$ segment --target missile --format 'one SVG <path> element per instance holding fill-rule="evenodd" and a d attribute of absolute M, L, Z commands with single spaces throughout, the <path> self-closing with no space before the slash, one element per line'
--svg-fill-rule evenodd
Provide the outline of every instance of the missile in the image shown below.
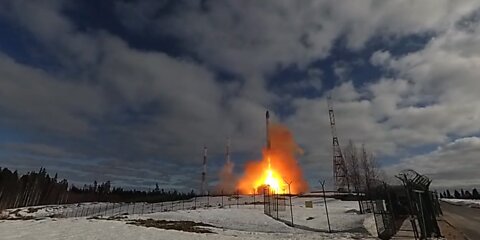
<path fill-rule="evenodd" d="M 266 114 L 266 139 L 267 149 L 270 150 L 271 146 L 270 138 L 269 129 L 269 112 L 267 109 Z"/>

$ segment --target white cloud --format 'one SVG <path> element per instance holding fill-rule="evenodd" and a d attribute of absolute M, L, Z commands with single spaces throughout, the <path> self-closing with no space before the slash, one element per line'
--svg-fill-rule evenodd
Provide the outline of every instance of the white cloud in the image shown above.
<path fill-rule="evenodd" d="M 2 76 L 0 83 L 0 108 L 3 112 L 3 121 L 11 121 L 10 124 L 15 123 L 24 126 L 36 127 L 52 132 L 59 132 L 70 135 L 83 136 L 90 134 L 91 130 L 87 119 L 80 116 L 89 116 L 90 120 L 99 119 L 104 111 L 106 106 L 105 100 L 100 89 L 89 84 L 77 83 L 70 82 L 68 79 L 60 79 L 42 70 L 23 65 L 16 62 L 7 56 L 0 54 L 0 72 Z"/>
<path fill-rule="evenodd" d="M 119 37 L 99 30 L 80 31 L 62 13 L 65 7 L 60 1 L 49 1 L 41 4 L 22 1 L 4 1 L 0 6 L 0 13 L 31 33 L 62 66 L 62 72 L 53 73 L 20 63 L 5 55 L 0 55 L 0 110 L 5 113 L 4 122 L 70 135 L 92 135 L 82 140 L 95 147 L 91 149 L 73 149 L 109 159 L 98 164 L 105 166 L 131 164 L 145 167 L 154 164 L 151 159 L 169 158 L 164 163 L 198 163 L 203 144 L 210 146 L 214 154 L 222 154 L 226 136 L 231 135 L 236 153 L 258 152 L 263 140 L 263 112 L 278 102 L 291 104 L 295 111 L 283 120 L 293 129 L 296 138 L 306 152 L 301 160 L 310 175 L 317 177 L 317 168 L 323 176 L 331 170 L 331 139 L 325 97 L 306 99 L 289 95 L 277 95 L 265 87 L 266 79 L 277 70 L 292 65 L 309 72 L 307 79 L 292 79 L 291 88 L 307 88 L 323 91 L 325 78 L 319 70 L 311 70 L 309 63 L 326 57 L 337 40 L 343 37 L 350 51 L 360 49 L 371 37 L 395 38 L 413 34 L 434 33 L 435 37 L 421 50 L 400 56 L 391 54 L 388 49 L 379 50 L 370 57 L 370 63 L 385 70 L 386 75 L 358 87 L 342 73 L 349 69 L 339 64 L 336 72 L 344 81 L 329 92 L 334 96 L 339 136 L 344 144 L 350 139 L 366 144 L 380 156 L 403 156 L 409 148 L 432 144 L 446 144 L 452 136 L 461 137 L 478 134 L 480 113 L 479 102 L 479 28 L 472 24 L 466 29 L 457 28 L 455 23 L 479 7 L 479 1 L 305 1 L 274 0 L 270 1 L 189 1 L 167 16 L 157 17 L 154 11 L 165 6 L 163 2 L 142 2 L 138 5 L 120 4 L 118 10 L 126 25 L 140 35 L 143 29 L 178 38 L 186 52 L 193 53 L 198 62 L 168 55 L 162 52 L 134 49 Z M 427 159 L 420 169 L 436 161 L 444 162 L 448 146 L 418 158 Z M 220 83 L 214 74 L 217 68 L 237 74 L 227 83 Z M 473 160 L 475 143 L 470 138 L 468 148 Z M 110 174 L 120 175 L 124 169 L 112 167 Z M 407 166 L 410 160 L 404 160 L 397 166 Z M 133 156 L 143 160 L 125 161 Z M 460 139 L 451 145 L 462 145 Z M 156 109 L 149 113 L 149 105 Z"/>
<path fill-rule="evenodd" d="M 480 41 L 478 28 L 471 27 L 466 31 L 455 28 L 450 29 L 431 39 L 424 49 L 404 55 L 394 57 L 387 51 L 377 51 L 371 57 L 372 64 L 384 67 L 388 76 L 373 82 L 362 88 L 354 88 L 350 82 L 344 83 L 331 91 L 336 102 L 335 107 L 338 132 L 343 143 L 350 138 L 360 142 L 364 142 L 380 156 L 400 157 L 399 163 L 393 168 L 397 172 L 403 168 L 413 168 L 422 173 L 427 173 L 434 177 L 436 186 L 469 184 L 478 183 L 477 177 L 465 182 L 461 173 L 465 172 L 468 176 L 472 176 L 467 162 L 477 162 L 474 157 L 479 153 L 475 150 L 477 138 L 473 137 L 479 133 L 480 99 L 478 93 L 479 87 L 479 54 L 475 47 Z M 319 160 L 317 166 L 321 167 L 331 161 L 329 145 L 328 117 L 324 99 L 294 100 L 297 111 L 288 121 L 303 143 L 307 152 L 312 151 L 314 157 L 307 159 L 312 163 Z M 437 144 L 446 146 L 422 156 L 403 159 L 402 156 L 411 156 L 410 149 Z M 456 154 L 460 157 L 464 150 L 468 152 L 463 163 L 460 159 L 460 166 L 456 166 L 457 162 L 446 160 Z M 468 141 L 468 149 L 462 149 L 454 152 L 448 151 L 452 146 L 457 146 Z M 461 139 L 449 144 L 452 138 Z M 448 174 L 449 169 L 454 172 Z"/>
<path fill-rule="evenodd" d="M 142 21 L 160 34 L 171 34 L 180 38 L 190 49 L 194 51 L 205 61 L 217 67 L 241 74 L 270 72 L 279 67 L 291 65 L 305 66 L 313 60 L 327 56 L 334 42 L 341 36 L 346 36 L 347 45 L 354 49 L 359 48 L 374 35 L 380 34 L 384 36 L 400 36 L 430 31 L 441 32 L 448 29 L 463 16 L 469 13 L 480 5 L 477 1 L 470 0 L 462 1 L 377 1 L 373 0 L 340 2 L 336 1 L 304 1 L 300 3 L 291 0 L 257 1 L 188 1 L 169 17 L 156 17 L 151 14 L 153 6 L 146 9 L 134 4 L 128 12 L 123 3 L 118 13 L 129 19 L 133 12 L 138 16 L 150 18 L 150 21 Z"/>
<path fill-rule="evenodd" d="M 480 169 L 480 162 L 478 159 L 480 152 L 480 138 L 476 137 L 469 137 L 465 138 L 461 138 L 440 146 L 435 150 L 429 153 L 402 160 L 399 164 L 394 165 L 388 168 L 389 171 L 393 173 L 403 169 L 414 169 L 418 172 L 427 176 L 433 180 L 432 185 L 434 187 L 449 187 L 468 186 L 470 187 L 477 186 L 480 181 L 480 176 L 478 173 L 478 169 Z"/>

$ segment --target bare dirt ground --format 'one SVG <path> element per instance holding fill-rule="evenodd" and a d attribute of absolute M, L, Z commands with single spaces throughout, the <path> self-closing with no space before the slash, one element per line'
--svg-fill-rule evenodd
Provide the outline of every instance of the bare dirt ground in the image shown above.
<path fill-rule="evenodd" d="M 454 227 L 463 233 L 464 233 L 467 238 L 472 240 L 476 239 L 480 239 L 480 209 L 476 208 L 472 208 L 465 206 L 458 206 L 443 202 L 441 202 L 441 206 L 443 213 L 443 218 Z"/>
<path fill-rule="evenodd" d="M 164 229 L 169 230 L 176 230 L 188 232 L 203 233 L 215 233 L 204 227 L 215 227 L 208 224 L 195 222 L 191 221 L 171 221 L 165 220 L 143 219 L 134 219 L 126 223 L 129 224 L 147 227 L 152 227 Z"/>
<path fill-rule="evenodd" d="M 464 235 L 457 229 L 444 220 L 443 219 L 438 221 L 439 226 L 442 234 L 445 238 L 447 240 L 464 240 L 466 239 Z"/>

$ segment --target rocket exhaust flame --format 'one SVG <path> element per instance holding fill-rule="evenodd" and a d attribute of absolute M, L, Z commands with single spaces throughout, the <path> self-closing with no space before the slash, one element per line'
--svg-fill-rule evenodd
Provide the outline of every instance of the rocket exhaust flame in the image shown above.
<path fill-rule="evenodd" d="M 236 177 L 233 170 L 234 170 L 234 164 L 231 160 L 230 157 L 230 138 L 228 138 L 225 150 L 225 157 L 226 161 L 219 173 L 219 183 L 216 187 L 216 191 L 217 193 L 226 194 L 231 194 L 235 193 L 236 189 L 237 178 Z"/>
<path fill-rule="evenodd" d="M 267 145 L 263 150 L 263 158 L 258 161 L 251 161 L 246 164 L 244 175 L 238 181 L 237 187 L 242 194 L 249 194 L 261 192 L 263 187 L 268 185 L 270 189 L 280 194 L 288 194 L 288 185 L 285 183 L 292 181 L 291 188 L 291 194 L 297 194 L 308 190 L 308 185 L 304 179 L 302 172 L 295 157 L 302 151 L 295 142 L 291 133 L 285 126 L 278 124 L 273 124 L 269 125 L 267 111 Z"/>

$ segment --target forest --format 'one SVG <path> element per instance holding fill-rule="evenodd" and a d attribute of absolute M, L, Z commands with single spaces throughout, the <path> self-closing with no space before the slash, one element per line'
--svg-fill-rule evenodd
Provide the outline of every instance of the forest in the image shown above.
<path fill-rule="evenodd" d="M 73 184 L 70 185 L 66 179 L 59 180 L 56 173 L 52 178 L 47 172 L 45 168 L 41 168 L 38 172 L 33 171 L 19 176 L 17 171 L 12 171 L 7 168 L 0 168 L 0 209 L 15 208 L 19 207 L 43 205 L 58 204 L 66 204 L 84 202 L 155 202 L 172 201 L 192 198 L 196 195 L 193 190 L 188 193 L 184 193 L 173 190 L 166 191 L 160 188 L 157 183 L 153 190 L 148 191 L 134 190 L 126 190 L 120 187 L 112 187 L 110 181 L 99 183 L 95 182 L 90 185 L 85 185 L 82 187 L 78 187 Z"/>
<path fill-rule="evenodd" d="M 451 190 L 446 190 L 440 193 L 440 198 L 444 198 L 461 199 L 480 199 L 480 195 L 477 189 L 475 188 L 474 187 L 471 191 L 462 189 L 458 190 L 453 190 L 453 194 L 449 191 Z"/>

